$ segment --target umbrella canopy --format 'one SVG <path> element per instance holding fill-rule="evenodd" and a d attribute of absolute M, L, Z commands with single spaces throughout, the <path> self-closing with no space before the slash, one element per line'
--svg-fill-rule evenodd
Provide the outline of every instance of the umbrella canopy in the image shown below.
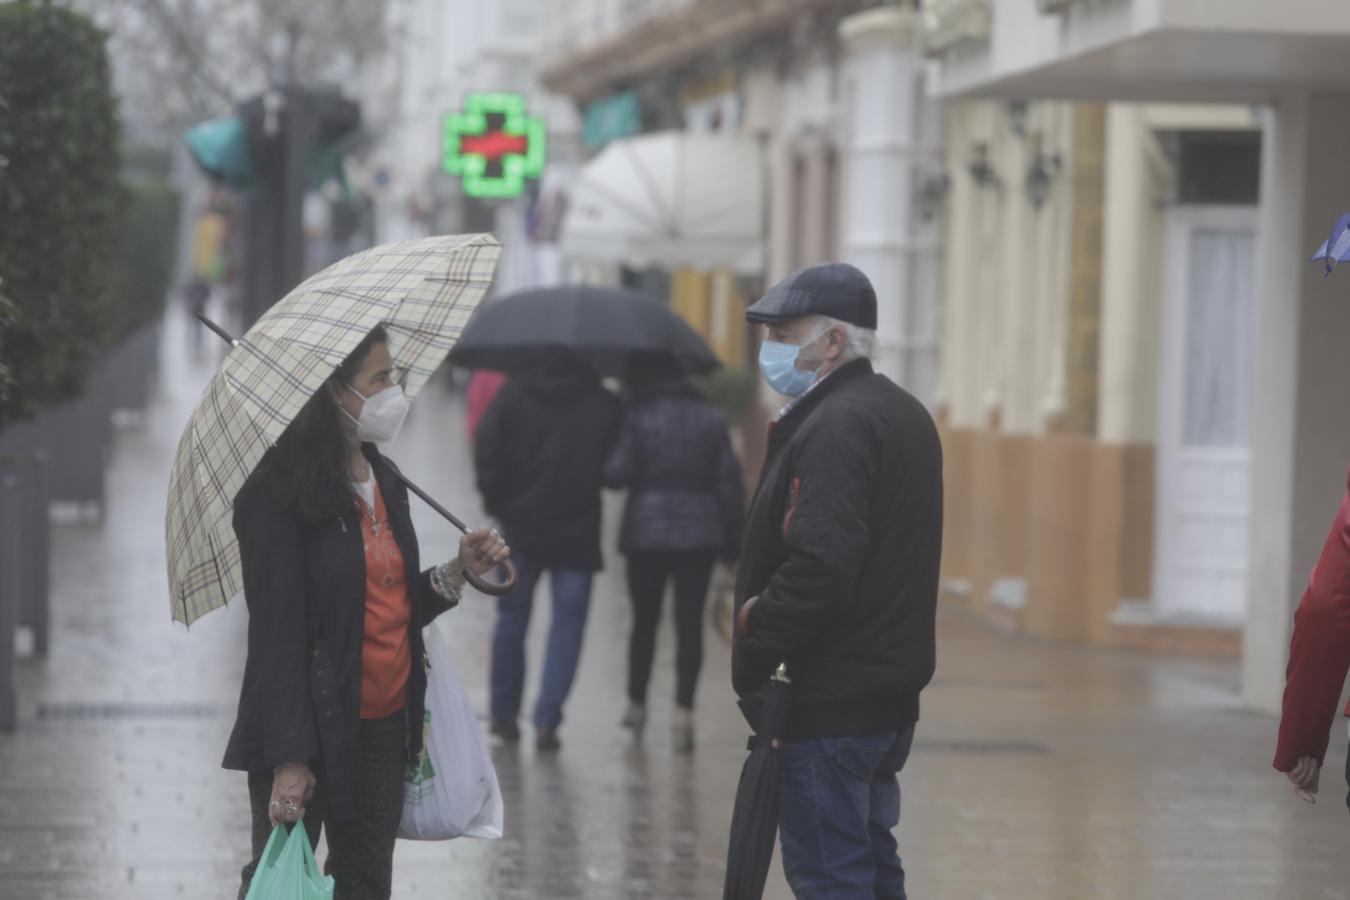
<path fill-rule="evenodd" d="M 572 258 L 613 262 L 638 267 L 715 269 L 723 266 L 743 275 L 762 275 L 764 256 L 765 167 L 762 147 L 756 139 L 736 136 L 673 131 L 615 140 L 585 166 L 569 189 L 568 206 L 562 222 L 561 247 Z"/>
<path fill-rule="evenodd" d="M 736 795 L 729 843 L 723 900 L 761 900 L 778 830 L 780 806 L 781 755 L 779 742 L 790 712 L 790 684 L 785 665 L 781 665 L 759 694 L 739 701 L 748 721 L 754 722 L 755 734 L 750 741 L 750 753 L 744 764 Z"/>
<path fill-rule="evenodd" d="M 583 285 L 527 290 L 489 303 L 474 317 L 450 356 L 457 365 L 521 374 L 580 359 L 604 375 L 623 376 L 634 358 L 671 359 L 687 373 L 707 373 L 721 366 L 715 354 L 690 326 L 661 303 L 634 293 Z"/>
<path fill-rule="evenodd" d="M 1326 274 L 1329 275 L 1336 265 L 1350 258 L 1350 212 L 1341 216 L 1334 227 L 1328 240 L 1324 242 L 1312 258 L 1313 261 L 1324 260 L 1326 267 Z"/>
<path fill-rule="evenodd" d="M 382 324 L 389 332 L 389 348 L 406 394 L 413 396 L 440 365 L 490 286 L 501 246 L 492 235 L 437 236 L 379 247 L 346 258 L 305 281 L 268 311 L 234 346 L 207 387 L 181 438 L 170 481 L 165 523 L 172 618 L 187 624 L 228 602 L 242 590 L 239 554 L 231 523 L 233 499 L 260 460 L 313 395 L 373 328 Z"/>
<path fill-rule="evenodd" d="M 208 121 L 193 126 L 185 133 L 184 140 L 192 157 L 204 171 L 230 186 L 241 190 L 251 188 L 255 182 L 255 174 L 249 149 L 246 125 L 242 119 L 235 117 Z"/>

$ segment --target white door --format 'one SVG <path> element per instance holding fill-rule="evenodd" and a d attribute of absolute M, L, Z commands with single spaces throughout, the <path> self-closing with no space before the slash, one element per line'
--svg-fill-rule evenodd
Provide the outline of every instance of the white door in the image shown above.
<path fill-rule="evenodd" d="M 1256 245 L 1256 209 L 1248 207 L 1182 207 L 1170 213 L 1166 238 L 1159 442 L 1154 598 L 1160 614 L 1193 614 L 1212 620 L 1239 622 L 1244 618 L 1250 500 L 1250 447 L 1254 346 L 1254 260 Z"/>

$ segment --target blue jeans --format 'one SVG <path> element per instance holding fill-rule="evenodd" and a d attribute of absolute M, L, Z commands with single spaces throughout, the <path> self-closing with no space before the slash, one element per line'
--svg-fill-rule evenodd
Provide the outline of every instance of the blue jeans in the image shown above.
<path fill-rule="evenodd" d="M 562 722 L 562 708 L 572 685 L 579 660 L 590 600 L 592 572 L 555 569 L 550 571 L 553 603 L 553 612 L 541 685 L 534 713 L 535 726 L 556 727 Z M 515 721 L 521 709 L 525 676 L 525 640 L 533 604 L 535 588 L 544 571 L 541 566 L 518 553 L 512 553 L 518 575 L 518 585 L 512 592 L 498 600 L 498 610 L 493 639 L 491 663 L 491 716 L 496 721 Z"/>
<path fill-rule="evenodd" d="M 780 839 L 785 876 L 797 900 L 906 900 L 904 872 L 892 830 L 899 822 L 901 796 L 897 776 L 908 758 L 915 730 L 910 724 L 898 732 L 877 736 L 784 741 L 782 748 L 782 764 Z"/>

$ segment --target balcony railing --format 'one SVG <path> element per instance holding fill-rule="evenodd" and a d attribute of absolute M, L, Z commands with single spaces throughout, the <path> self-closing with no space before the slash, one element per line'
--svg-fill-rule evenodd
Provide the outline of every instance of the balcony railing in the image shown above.
<path fill-rule="evenodd" d="M 634 29 L 655 18 L 677 12 L 696 4 L 698 0 L 598 0 L 589 4 L 577 4 L 577 13 L 564 18 L 559 29 L 547 38 L 542 49 L 545 63 L 566 58 L 602 44 Z"/>
<path fill-rule="evenodd" d="M 666 0 L 594 0 L 589 4 L 572 5 L 573 16 L 563 12 L 541 49 L 540 79 L 548 89 L 582 99 L 594 99 L 649 73 L 678 66 L 715 49 L 726 50 L 740 46 L 757 35 L 775 32 L 785 33 L 800 21 L 815 21 L 820 14 L 840 16 L 883 5 L 881 0 Z"/>
<path fill-rule="evenodd" d="M 940 55 L 960 44 L 988 42 L 991 33 L 992 15 L 990 0 L 925 0 L 923 7 L 925 53 L 931 56 Z"/>

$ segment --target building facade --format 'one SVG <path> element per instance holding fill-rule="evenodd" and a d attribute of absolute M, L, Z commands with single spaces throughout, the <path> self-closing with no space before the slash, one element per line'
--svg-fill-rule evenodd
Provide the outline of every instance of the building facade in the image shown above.
<path fill-rule="evenodd" d="M 1101 286 L 1095 356 L 1071 355 L 1067 373 L 1070 412 L 1075 390 L 1096 395 L 1095 428 L 1099 443 L 1119 450 L 1115 463 L 1065 456 L 1056 468 L 1067 473 L 1082 465 L 1108 466 L 1089 483 L 1105 486 L 1106 496 L 1077 497 L 1025 520 L 1068 538 L 1075 530 L 1104 531 L 1105 555 L 1044 577 L 1121 581 L 1117 590 L 1093 593 L 1091 603 L 1120 604 L 1108 597 L 1147 596 L 1143 617 L 1173 608 L 1237 617 L 1242 626 L 1243 697 L 1254 709 L 1278 710 L 1293 610 L 1344 490 L 1350 422 L 1343 412 L 1342 386 L 1350 379 L 1350 355 L 1342 350 L 1350 319 L 1343 287 L 1306 262 L 1350 200 L 1333 178 L 1350 130 L 1350 9 L 1334 0 L 1292 0 L 1283 4 L 1232 0 L 1216 21 L 1213 4 L 1192 0 L 935 0 L 924 4 L 937 93 L 944 98 L 1053 99 L 1105 105 L 1102 147 L 1123 164 L 1101 174 L 1109 215 L 1125 215 L 1111 200 L 1125 183 L 1167 170 L 1149 149 L 1127 153 L 1131 133 L 1156 130 L 1146 114 L 1113 103 L 1236 103 L 1260 108 L 1259 201 L 1245 210 L 1238 203 L 1203 203 L 1153 209 L 1147 196 L 1129 201 L 1149 225 L 1146 229 L 1104 228 Z M 1179 151 L 1192 161 L 1192 182 L 1249 164 L 1250 149 L 1230 133 L 1226 150 L 1208 155 L 1202 139 Z M 1070 268 L 1070 309 L 1076 308 L 1090 267 Z M 1153 546 L 1151 565 L 1120 568 L 1119 560 L 1143 555 Z M 1069 316 L 1069 329 L 1090 333 L 1095 319 Z M 1033 478 L 1026 490 L 1037 497 L 1054 485 Z M 1196 188 L 1201 198 L 1230 195 L 1211 185 Z M 1089 621 L 1105 628 L 1110 612 L 1093 609 Z M 1131 536 L 1130 524 L 1154 530 L 1149 538 Z M 1077 620 L 1086 610 L 1052 603 Z M 1093 238 L 1074 225 L 1073 243 Z M 1088 166 L 1075 165 L 1075 183 Z M 1033 548 L 1028 566 L 1040 565 Z"/>
<path fill-rule="evenodd" d="M 1255 329 L 1250 291 L 1259 171 L 1259 123 L 1247 107 L 954 100 L 946 105 L 949 157 L 938 408 L 947 451 L 948 519 L 945 566 L 949 591 L 1011 629 L 1042 637 L 1163 651 L 1236 656 L 1241 645 L 1249 504 L 1246 492 Z"/>

